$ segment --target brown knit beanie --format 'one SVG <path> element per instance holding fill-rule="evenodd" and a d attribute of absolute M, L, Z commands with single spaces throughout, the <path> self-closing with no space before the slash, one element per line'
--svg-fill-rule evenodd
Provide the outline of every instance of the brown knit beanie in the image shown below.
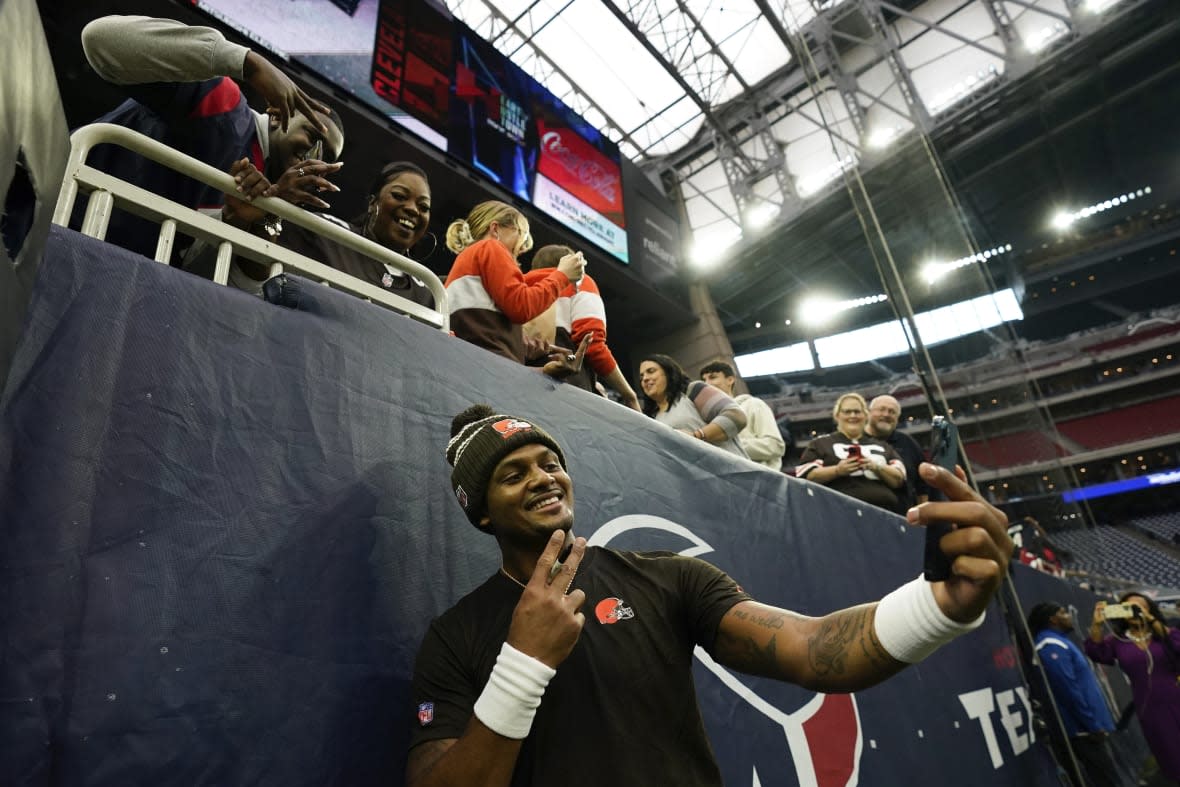
<path fill-rule="evenodd" d="M 496 413 L 485 403 L 468 408 L 453 419 L 446 455 L 453 468 L 451 479 L 455 496 L 471 523 L 477 527 L 486 509 L 486 497 L 489 480 L 498 463 L 511 452 L 529 443 L 540 443 L 552 449 L 564 470 L 566 462 L 563 451 L 554 439 L 537 425 L 517 417 Z"/>

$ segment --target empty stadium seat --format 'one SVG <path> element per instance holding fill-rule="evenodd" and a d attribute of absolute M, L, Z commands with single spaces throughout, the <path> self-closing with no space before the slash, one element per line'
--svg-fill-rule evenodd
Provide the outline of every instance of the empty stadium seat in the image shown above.
<path fill-rule="evenodd" d="M 1151 585 L 1180 587 L 1180 560 L 1148 545 L 1114 527 L 1104 526 L 1098 528 L 1055 531 L 1049 533 L 1054 544 L 1073 553 L 1069 568 L 1086 570 L 1098 574 L 1120 578 Z"/>
<path fill-rule="evenodd" d="M 1180 431 L 1180 396 L 1133 405 L 1105 413 L 1059 422 L 1058 429 L 1062 435 L 1090 449 L 1105 448 L 1173 432 Z"/>

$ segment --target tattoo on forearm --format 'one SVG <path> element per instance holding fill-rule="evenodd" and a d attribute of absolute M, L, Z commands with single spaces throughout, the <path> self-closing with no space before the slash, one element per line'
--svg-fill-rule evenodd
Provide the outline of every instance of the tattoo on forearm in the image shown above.
<path fill-rule="evenodd" d="M 777 667 L 777 635 L 771 635 L 770 639 L 763 646 L 750 637 L 734 643 L 741 652 L 740 661 L 746 665 L 745 669 L 756 674 L 775 674 Z"/>
<path fill-rule="evenodd" d="M 841 613 L 823 621 L 818 630 L 808 641 L 808 653 L 810 664 L 817 675 L 843 674 L 846 668 L 846 652 L 860 627 L 864 625 L 864 610 L 857 609 Z"/>
<path fill-rule="evenodd" d="M 760 614 L 744 611 L 746 610 L 734 609 L 733 616 L 741 620 L 750 622 L 763 628 L 778 630 L 782 629 L 784 625 L 784 620 L 782 615 L 772 613 Z"/>
<path fill-rule="evenodd" d="M 817 676 L 844 675 L 849 667 L 848 660 L 851 648 L 858 647 L 866 660 L 874 668 L 887 667 L 895 663 L 878 639 L 872 624 L 873 607 L 863 606 L 838 613 L 822 622 L 817 632 L 808 641 L 808 655 L 810 663 Z"/>
<path fill-rule="evenodd" d="M 778 660 L 777 646 L 777 631 L 784 629 L 786 622 L 784 614 L 780 612 L 764 610 L 751 610 L 734 608 L 728 613 L 735 618 L 767 632 L 771 632 L 767 640 L 764 636 L 747 629 L 745 634 L 735 632 L 728 634 L 722 633 L 723 640 L 720 644 L 730 655 L 730 664 L 749 673 L 776 676 L 781 670 Z"/>
<path fill-rule="evenodd" d="M 875 626 L 870 618 L 860 640 L 862 651 L 869 663 L 877 667 L 886 667 L 897 664 L 896 660 L 883 646 L 876 634 Z M 875 618 L 875 609 L 871 618 Z M 870 617 L 866 612 L 866 618 Z"/>

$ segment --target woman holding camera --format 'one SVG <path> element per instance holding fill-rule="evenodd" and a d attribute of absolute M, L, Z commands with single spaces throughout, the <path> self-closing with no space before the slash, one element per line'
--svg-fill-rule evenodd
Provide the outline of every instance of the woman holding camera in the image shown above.
<path fill-rule="evenodd" d="M 839 397 L 832 411 L 837 431 L 813 439 L 805 449 L 795 472 L 796 476 L 824 485 L 867 503 L 898 513 L 903 513 L 897 490 L 905 485 L 905 469 L 900 457 L 890 445 L 865 433 L 868 405 L 859 393 L 846 393 Z"/>
<path fill-rule="evenodd" d="M 1130 592 L 1121 596 L 1119 605 L 1108 608 L 1106 602 L 1099 602 L 1094 611 L 1088 640 L 1084 644 L 1085 653 L 1096 662 L 1119 665 L 1131 684 L 1134 704 L 1145 737 L 1163 775 L 1180 785 L 1180 630 L 1166 626 L 1156 603 L 1140 593 Z M 1112 632 L 1104 636 L 1103 625 L 1108 621 Z"/>

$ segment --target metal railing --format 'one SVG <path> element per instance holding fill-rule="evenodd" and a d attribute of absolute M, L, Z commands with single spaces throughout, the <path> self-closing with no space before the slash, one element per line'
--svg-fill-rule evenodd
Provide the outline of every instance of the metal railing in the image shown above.
<path fill-rule="evenodd" d="M 208 243 L 218 251 L 213 281 L 226 286 L 234 255 L 268 266 L 270 277 L 287 270 L 333 287 L 446 331 L 449 326 L 446 292 L 440 279 L 428 268 L 359 235 L 278 198 L 256 198 L 250 204 L 318 234 L 329 241 L 351 249 L 422 281 L 434 296 L 435 308 L 431 309 L 232 226 L 189 207 L 184 206 L 85 164 L 90 151 L 98 144 L 115 144 L 228 194 L 236 193 L 232 176 L 126 127 L 99 123 L 78 128 L 71 136 L 71 151 L 52 222 L 67 227 L 79 190 L 90 195 L 80 232 L 104 240 L 113 208 L 118 208 L 161 225 L 154 260 L 168 264 L 177 232 Z"/>

